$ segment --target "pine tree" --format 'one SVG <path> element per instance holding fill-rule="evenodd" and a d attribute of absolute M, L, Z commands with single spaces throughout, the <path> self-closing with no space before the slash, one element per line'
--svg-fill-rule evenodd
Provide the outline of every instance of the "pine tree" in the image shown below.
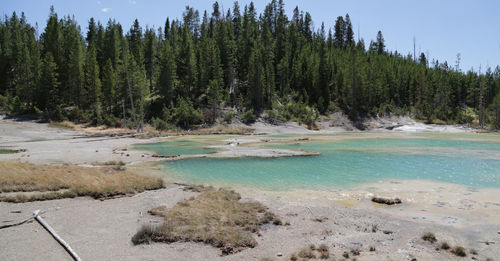
<path fill-rule="evenodd" d="M 45 53 L 42 65 L 42 72 L 39 92 L 37 96 L 38 98 L 37 107 L 42 108 L 50 112 L 54 110 L 59 103 L 58 91 L 60 84 L 58 78 L 57 67 L 51 52 Z"/>
<path fill-rule="evenodd" d="M 151 93 L 153 90 L 153 81 L 156 68 L 155 68 L 157 60 L 157 53 L 156 55 L 157 47 L 156 49 L 157 42 L 155 32 L 151 29 L 147 28 L 146 30 L 145 37 L 144 60 L 145 65 L 146 69 L 146 76 L 148 80 L 149 84 L 149 89 Z"/>
<path fill-rule="evenodd" d="M 194 46 L 189 28 L 186 24 L 182 31 L 182 36 L 180 46 L 180 51 L 177 57 L 177 74 L 179 78 L 180 82 L 179 95 L 186 97 L 193 98 L 189 96 L 191 95 L 196 82 L 197 73 L 196 66 L 196 62 L 194 50 Z"/>
<path fill-rule="evenodd" d="M 165 41 L 163 44 L 162 52 L 160 60 L 160 71 L 158 81 L 158 86 L 159 92 L 163 99 L 165 105 L 168 106 L 172 103 L 175 97 L 175 93 L 178 86 L 178 82 L 176 72 L 176 60 L 174 52 L 169 42 Z"/>
<path fill-rule="evenodd" d="M 336 48 L 344 48 L 346 44 L 345 45 L 346 34 L 345 30 L 346 26 L 345 27 L 345 22 L 342 16 L 338 16 L 335 23 L 335 30 L 333 43 Z"/>
<path fill-rule="evenodd" d="M 92 44 L 87 52 L 84 70 L 85 76 L 85 88 L 86 96 L 83 104 L 85 109 L 91 109 L 92 113 L 92 119 L 95 124 L 102 124 L 101 98 L 102 95 L 101 90 L 101 82 L 99 76 L 99 68 L 96 57 L 97 53 L 95 48 Z"/>
<path fill-rule="evenodd" d="M 258 116 L 262 110 L 263 96 L 264 76 L 262 51 L 262 47 L 260 42 L 256 42 L 253 50 L 252 50 L 249 62 L 248 83 L 249 87 L 248 94 L 251 102 L 250 105 Z"/>
<path fill-rule="evenodd" d="M 113 112 L 113 107 L 116 106 L 115 91 L 116 86 L 115 73 L 112 64 L 111 59 L 108 59 L 102 73 L 102 94 L 103 105 L 106 110 L 107 113 L 110 114 Z"/>
<path fill-rule="evenodd" d="M 378 31 L 376 39 L 376 43 L 377 53 L 379 54 L 383 54 L 385 51 L 385 41 L 384 39 L 381 31 Z"/>
<path fill-rule="evenodd" d="M 345 30 L 345 45 L 348 46 L 353 46 L 354 44 L 354 35 L 352 26 L 349 14 L 346 14 L 345 19 L 345 24 L 344 22 L 345 27 L 344 32 Z"/>

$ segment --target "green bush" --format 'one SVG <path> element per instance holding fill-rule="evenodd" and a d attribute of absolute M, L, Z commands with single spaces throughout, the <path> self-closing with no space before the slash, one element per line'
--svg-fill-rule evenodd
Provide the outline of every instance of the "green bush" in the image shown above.
<path fill-rule="evenodd" d="M 11 112 L 15 114 L 22 114 L 26 112 L 27 111 L 26 108 L 25 104 L 22 102 L 18 96 L 15 96 L 14 99 L 13 98 L 10 108 L 11 106 Z"/>
<path fill-rule="evenodd" d="M 61 108 L 58 104 L 55 109 L 50 118 L 52 120 L 56 122 L 60 122 L 66 120 L 66 118 L 63 113 Z"/>
<path fill-rule="evenodd" d="M 278 113 L 274 110 L 265 110 L 264 113 L 265 116 L 264 117 L 266 120 L 272 123 L 277 121 L 278 119 Z"/>
<path fill-rule="evenodd" d="M 106 126 L 111 127 L 117 128 L 122 126 L 122 119 L 118 118 L 111 114 L 104 114 L 103 117 L 103 122 Z"/>
<path fill-rule="evenodd" d="M 311 108 L 305 104 L 300 102 L 295 103 L 291 102 L 283 106 L 278 106 L 278 118 L 283 121 L 288 121 L 292 120 L 306 125 L 310 128 L 314 126 L 316 120 L 319 116 L 317 110 Z"/>
<path fill-rule="evenodd" d="M 457 111 L 457 122 L 461 124 L 473 124 L 474 120 L 478 119 L 478 117 L 473 108 L 469 107 L 465 108 L 465 110 L 462 108 L 458 108 Z"/>
<path fill-rule="evenodd" d="M 256 116 L 253 109 L 249 109 L 251 110 L 248 110 L 240 116 L 241 121 L 246 124 L 250 124 L 255 122 L 257 117 Z"/>
<path fill-rule="evenodd" d="M 179 103 L 177 107 L 173 109 L 172 120 L 178 126 L 184 129 L 188 129 L 191 125 L 200 124 L 203 120 L 203 116 L 201 110 L 195 109 L 191 101 L 187 100 L 183 98 L 179 98 Z"/>
<path fill-rule="evenodd" d="M 231 111 L 230 111 L 226 113 L 225 112 L 224 118 L 224 122 L 227 122 L 225 123 L 230 124 L 232 122 L 234 115 L 235 114 Z"/>
<path fill-rule="evenodd" d="M 153 117 L 152 120 L 152 125 L 156 130 L 160 130 L 160 131 L 164 130 L 173 129 L 174 127 L 165 120 L 159 118 Z"/>
<path fill-rule="evenodd" d="M 88 121 L 88 117 L 83 110 L 82 110 L 78 107 L 74 107 L 68 114 L 68 119 L 73 122 L 76 123 L 81 123 L 86 122 Z"/>

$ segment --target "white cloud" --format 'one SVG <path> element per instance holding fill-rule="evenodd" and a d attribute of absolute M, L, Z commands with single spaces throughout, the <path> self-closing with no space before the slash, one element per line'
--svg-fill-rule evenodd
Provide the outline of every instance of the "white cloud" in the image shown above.
<path fill-rule="evenodd" d="M 135 0 L 129 0 L 129 4 L 130 3 L 134 5 L 138 2 Z"/>
<path fill-rule="evenodd" d="M 102 8 L 101 11 L 105 13 L 109 12 L 110 10 L 111 12 L 111 8 Z"/>

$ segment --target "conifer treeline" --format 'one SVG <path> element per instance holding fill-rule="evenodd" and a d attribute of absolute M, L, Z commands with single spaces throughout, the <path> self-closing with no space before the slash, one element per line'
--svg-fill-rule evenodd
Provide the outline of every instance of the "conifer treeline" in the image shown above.
<path fill-rule="evenodd" d="M 186 128 L 193 124 L 213 123 L 223 116 L 221 108 L 235 107 L 245 117 L 263 114 L 285 120 L 296 119 L 309 124 L 320 114 L 341 110 L 353 119 L 389 113 L 410 113 L 417 118 L 462 123 L 483 122 L 500 127 L 500 68 L 486 69 L 482 74 L 474 71 L 462 72 L 458 67 L 436 61 L 430 62 L 423 52 L 418 58 L 386 50 L 381 31 L 366 47 L 363 39 L 355 41 L 349 15 L 339 16 L 333 29 L 328 29 L 322 24 L 316 32 L 310 14 L 295 9 L 290 20 L 285 13 L 283 0 L 272 0 L 259 16 L 252 2 L 241 10 L 237 2 L 228 10 L 221 10 L 217 2 L 213 4 L 213 10 L 200 16 L 197 10 L 186 6 L 182 21 L 166 19 L 164 28 L 142 28 L 137 19 L 127 33 L 115 20 L 109 20 L 105 26 L 91 18 L 85 34 L 72 16 L 59 18 L 52 6 L 45 30 L 39 36 L 36 28 L 29 24 L 23 13 L 20 18 L 16 13 L 0 22 L 0 105 L 14 113 L 42 112 L 45 117 L 52 120 L 68 119 L 79 122 L 140 127 L 145 122 L 152 122 L 160 128 L 173 124 Z"/>

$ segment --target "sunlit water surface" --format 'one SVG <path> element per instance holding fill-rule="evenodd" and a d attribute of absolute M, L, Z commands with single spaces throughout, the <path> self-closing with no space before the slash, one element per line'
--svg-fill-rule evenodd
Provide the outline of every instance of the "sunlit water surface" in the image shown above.
<path fill-rule="evenodd" d="M 476 134 L 410 134 L 400 135 L 363 133 L 359 134 L 309 135 L 310 141 L 297 141 L 276 144 L 270 143 L 259 145 L 268 148 L 284 148 L 320 152 L 318 156 L 272 158 L 238 158 L 226 159 L 198 158 L 164 162 L 166 179 L 189 183 L 252 187 L 269 190 L 306 189 L 328 190 L 348 187 L 354 185 L 389 179 L 413 179 L 430 180 L 467 185 L 467 186 L 500 188 L 500 136 L 491 135 L 483 136 Z M 175 140 L 162 143 L 136 146 L 138 149 L 154 151 L 163 154 L 196 154 L 214 152 L 203 148 L 209 144 L 225 143 L 212 137 L 206 141 L 198 137 L 197 140 Z M 281 136 L 274 138 L 293 140 L 294 136 Z"/>

